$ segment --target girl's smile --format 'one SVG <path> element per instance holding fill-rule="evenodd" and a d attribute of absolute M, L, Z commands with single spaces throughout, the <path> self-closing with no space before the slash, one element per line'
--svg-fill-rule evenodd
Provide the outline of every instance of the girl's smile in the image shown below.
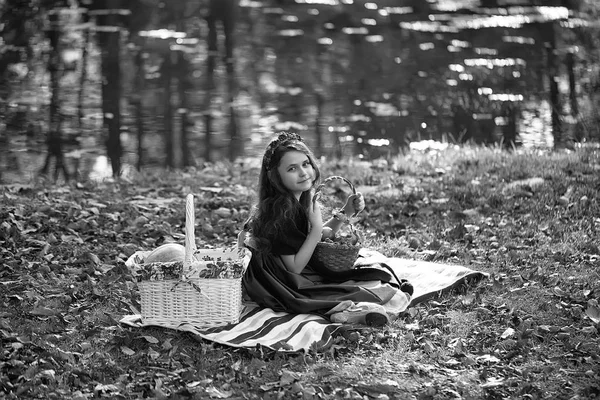
<path fill-rule="evenodd" d="M 277 168 L 279 175 L 284 186 L 293 193 L 296 198 L 299 199 L 302 193 L 312 188 L 315 174 L 315 171 L 307 155 L 300 151 L 292 150 L 283 155 Z"/>

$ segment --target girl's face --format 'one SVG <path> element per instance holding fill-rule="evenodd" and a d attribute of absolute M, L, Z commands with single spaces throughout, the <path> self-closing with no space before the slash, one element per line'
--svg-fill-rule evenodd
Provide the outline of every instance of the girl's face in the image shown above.
<path fill-rule="evenodd" d="M 295 150 L 292 150 L 287 152 L 283 155 L 277 168 L 281 181 L 286 188 L 292 192 L 295 197 L 299 200 L 302 193 L 311 189 L 315 178 L 315 170 L 310 161 L 309 157 L 303 152 Z"/>

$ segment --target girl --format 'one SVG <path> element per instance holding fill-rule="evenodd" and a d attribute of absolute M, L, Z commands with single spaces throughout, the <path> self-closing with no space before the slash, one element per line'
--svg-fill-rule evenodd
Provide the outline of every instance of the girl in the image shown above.
<path fill-rule="evenodd" d="M 365 205 L 363 197 L 360 193 L 350 195 L 341 211 L 324 224 L 319 203 L 312 199 L 312 190 L 320 181 L 320 172 L 313 154 L 298 134 L 284 132 L 269 143 L 264 154 L 258 184 L 258 202 L 239 237 L 239 244 L 248 247 L 252 253 L 252 258 L 243 279 L 243 286 L 248 296 L 259 305 L 279 311 L 328 315 L 333 322 L 361 323 L 371 325 L 383 325 L 389 321 L 388 312 L 393 313 L 394 305 L 402 302 L 396 296 L 408 296 L 399 289 L 400 282 L 395 282 L 386 270 L 368 267 L 352 270 L 335 277 L 324 277 L 311 268 L 311 258 L 318 243 L 322 238 L 323 227 L 328 227 L 335 233 L 347 220 L 347 216 L 363 210 Z"/>

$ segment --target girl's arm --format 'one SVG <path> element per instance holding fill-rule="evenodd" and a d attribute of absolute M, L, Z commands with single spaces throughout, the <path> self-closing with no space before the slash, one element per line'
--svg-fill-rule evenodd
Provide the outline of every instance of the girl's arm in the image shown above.
<path fill-rule="evenodd" d="M 319 204 L 315 201 L 311 201 L 311 205 L 308 211 L 308 216 L 310 224 L 310 230 L 304 242 L 297 253 L 292 255 L 282 255 L 281 257 L 288 270 L 295 273 L 301 273 L 308 263 L 312 256 L 314 251 L 322 236 L 323 224 L 321 212 Z"/>
<path fill-rule="evenodd" d="M 365 203 L 363 195 L 359 192 L 356 193 L 349 196 L 344 207 L 340 210 L 341 214 L 338 218 L 334 217 L 330 218 L 324 225 L 325 226 L 331 228 L 334 234 L 341 228 L 343 224 L 348 222 L 350 217 L 362 211 L 365 207 Z"/>
<path fill-rule="evenodd" d="M 299 274 L 305 268 L 312 256 L 315 249 L 321 238 L 321 234 L 322 228 L 320 229 L 312 229 L 301 247 L 297 253 L 292 255 L 281 255 L 282 260 L 289 271 Z"/>

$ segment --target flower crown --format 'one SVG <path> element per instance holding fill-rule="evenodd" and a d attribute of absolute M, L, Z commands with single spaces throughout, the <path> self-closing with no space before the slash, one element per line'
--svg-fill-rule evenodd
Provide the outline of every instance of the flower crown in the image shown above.
<path fill-rule="evenodd" d="M 296 133 L 290 132 L 283 132 L 279 134 L 277 138 L 272 140 L 267 147 L 263 159 L 263 167 L 268 170 L 272 169 L 274 166 L 270 164 L 272 163 L 272 158 L 276 150 L 280 145 L 287 144 L 294 141 L 304 142 L 302 138 Z"/>

